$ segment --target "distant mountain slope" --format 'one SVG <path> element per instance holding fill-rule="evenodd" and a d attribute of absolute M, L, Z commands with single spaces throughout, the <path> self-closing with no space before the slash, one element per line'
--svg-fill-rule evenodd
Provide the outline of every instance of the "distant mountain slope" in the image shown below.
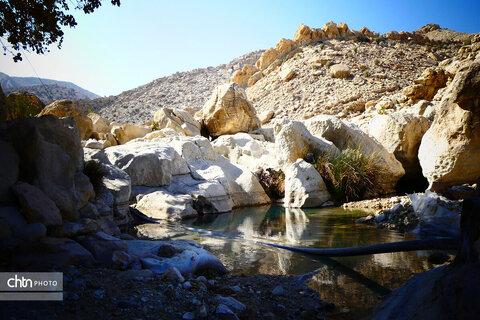
<path fill-rule="evenodd" d="M 231 75 L 245 64 L 250 64 L 255 62 L 264 50 L 259 50 L 242 56 L 233 60 L 229 63 L 215 67 L 201 68 L 186 72 L 178 72 L 172 75 L 160 78 L 137 88 L 123 92 L 119 95 L 96 99 L 86 102 L 90 108 L 95 110 L 101 115 L 111 120 L 122 123 L 133 123 L 140 124 L 152 120 L 154 113 L 159 109 L 165 107 L 201 107 L 209 97 L 216 86 L 225 83 Z"/>
<path fill-rule="evenodd" d="M 47 85 L 39 85 L 20 87 L 16 87 L 4 90 L 4 93 L 7 95 L 13 92 L 20 91 L 26 91 L 33 94 L 46 104 L 50 103 L 51 101 L 58 100 L 68 99 L 69 100 L 90 100 L 90 98 L 82 93 L 74 89 L 65 87 L 57 84 L 49 84 Z"/>
<path fill-rule="evenodd" d="M 53 100 L 64 99 L 69 99 L 73 100 L 82 99 L 94 99 L 99 97 L 99 96 L 74 84 L 74 83 L 49 79 L 41 79 L 41 82 L 38 78 L 32 77 L 13 77 L 1 72 L 0 73 L 0 83 L 5 93 L 7 94 L 14 91 L 23 90 L 36 94 L 45 104 Z"/>

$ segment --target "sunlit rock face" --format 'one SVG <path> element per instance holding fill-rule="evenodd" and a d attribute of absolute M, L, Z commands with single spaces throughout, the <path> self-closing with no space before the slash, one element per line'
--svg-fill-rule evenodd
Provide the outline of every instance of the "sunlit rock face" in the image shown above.
<path fill-rule="evenodd" d="M 480 128 L 480 61 L 474 61 L 460 69 L 444 94 L 442 101 L 438 107 L 437 114 L 433 123 L 423 137 L 419 150 L 419 158 L 423 173 L 429 182 L 429 189 L 433 191 L 444 192 L 447 187 L 467 183 L 474 183 L 480 175 Z"/>
<path fill-rule="evenodd" d="M 196 116 L 207 129 L 211 136 L 216 137 L 227 134 L 234 134 L 238 132 L 246 132 L 260 128 L 260 122 L 256 114 L 255 108 L 251 104 L 246 95 L 244 90 L 240 86 L 235 83 L 220 85 L 215 89 L 210 98 L 205 104 L 200 112 Z"/>
<path fill-rule="evenodd" d="M 86 113 L 81 106 L 76 103 L 69 100 L 58 100 L 51 103 L 44 108 L 38 115 L 39 116 L 50 114 L 54 115 L 60 118 L 70 116 L 74 118 L 79 135 L 81 140 L 85 140 L 89 138 L 93 131 L 93 123 L 91 119 L 85 115 Z"/>
<path fill-rule="evenodd" d="M 319 173 L 313 166 L 302 159 L 298 159 L 297 161 L 289 166 L 285 170 L 285 191 L 284 206 L 294 208 L 309 207 L 317 207 L 331 199 L 331 197 L 323 180 Z"/>

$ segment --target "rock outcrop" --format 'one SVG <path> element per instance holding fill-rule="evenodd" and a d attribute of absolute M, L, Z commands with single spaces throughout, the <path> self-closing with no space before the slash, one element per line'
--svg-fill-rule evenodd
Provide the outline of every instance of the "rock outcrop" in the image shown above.
<path fill-rule="evenodd" d="M 45 115 L 49 114 L 54 115 L 60 118 L 70 116 L 74 118 L 79 135 L 81 140 L 87 140 L 91 135 L 93 131 L 93 123 L 91 119 L 86 116 L 86 112 L 77 104 L 69 100 L 58 100 L 51 103 L 44 108 L 38 115 L 39 116 Z"/>
<path fill-rule="evenodd" d="M 187 136 L 193 136 L 200 135 L 200 123 L 196 120 L 193 117 L 189 112 L 176 108 L 162 108 L 155 113 L 154 118 L 154 122 L 157 129 L 171 128 L 180 133 L 182 133 Z"/>
<path fill-rule="evenodd" d="M 421 100 L 427 100 L 431 101 L 440 89 L 445 87 L 448 80 L 448 76 L 442 68 L 429 68 L 424 71 L 420 77 L 414 80 L 414 85 L 406 87 L 402 91 L 405 96 L 409 99 L 409 103 L 413 104 Z"/>
<path fill-rule="evenodd" d="M 275 156 L 274 143 L 254 139 L 250 134 L 244 133 L 238 133 L 234 135 L 224 135 L 213 141 L 212 146 L 217 153 L 224 156 L 234 163 L 247 168 L 253 172 L 263 168 L 279 168 Z"/>
<path fill-rule="evenodd" d="M 229 82 L 235 82 L 240 86 L 244 88 L 247 86 L 249 78 L 258 71 L 258 67 L 251 65 L 244 65 L 242 69 L 241 70 L 237 70 L 233 75 L 228 81 Z"/>
<path fill-rule="evenodd" d="M 220 85 L 215 89 L 210 98 L 205 104 L 202 109 L 197 115 L 202 125 L 207 128 L 209 133 L 212 137 L 216 137 L 227 134 L 234 134 L 238 132 L 247 132 L 259 128 L 260 122 L 252 105 L 249 101 L 243 89 L 235 83 Z"/>
<path fill-rule="evenodd" d="M 430 121 L 424 117 L 412 115 L 414 114 L 397 112 L 385 115 L 379 115 L 372 118 L 368 124 L 367 133 L 374 137 L 389 153 L 393 153 L 395 157 L 402 165 L 407 176 L 422 176 L 422 170 L 418 158 L 418 151 L 423 136 L 430 126 Z"/>
<path fill-rule="evenodd" d="M 422 139 L 418 155 L 424 176 L 428 179 L 430 191 L 445 192 L 447 187 L 467 183 L 474 183 L 480 175 L 480 134 L 480 99 L 478 93 L 480 89 L 480 62 L 476 61 L 467 64 L 459 70 L 444 94 L 443 100 L 437 108 L 437 115 L 431 126 Z"/>
<path fill-rule="evenodd" d="M 325 152 L 329 154 L 337 155 L 340 153 L 337 147 L 331 142 L 319 137 L 313 136 L 302 122 L 296 121 L 281 120 L 276 122 L 274 127 L 275 133 L 275 155 L 280 166 L 284 167 L 293 163 L 298 159 L 303 158 L 309 153 L 318 153 Z"/>
<path fill-rule="evenodd" d="M 54 202 L 60 211 L 63 218 L 69 220 L 76 220 L 78 216 L 77 197 L 74 179 L 76 172 L 81 170 L 83 166 L 83 153 L 73 117 L 60 119 L 50 115 L 37 118 L 20 119 L 12 121 L 5 126 L 5 134 L 11 142 L 11 146 L 15 149 L 19 159 L 19 170 L 18 179 L 31 184 L 39 188 Z"/>

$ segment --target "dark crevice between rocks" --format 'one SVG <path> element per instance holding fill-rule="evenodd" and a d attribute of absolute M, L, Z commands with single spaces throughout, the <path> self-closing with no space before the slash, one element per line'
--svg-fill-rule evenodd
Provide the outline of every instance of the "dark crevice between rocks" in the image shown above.
<path fill-rule="evenodd" d="M 429 184 L 427 179 L 420 173 L 415 175 L 409 174 L 411 175 L 404 175 L 397 183 L 395 187 L 396 194 L 401 196 L 414 193 L 423 192 L 427 189 Z"/>

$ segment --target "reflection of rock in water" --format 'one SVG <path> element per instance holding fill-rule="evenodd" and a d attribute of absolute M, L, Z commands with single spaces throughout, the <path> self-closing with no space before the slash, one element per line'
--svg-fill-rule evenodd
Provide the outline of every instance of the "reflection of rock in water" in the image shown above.
<path fill-rule="evenodd" d="M 301 238 L 307 227 L 308 219 L 303 211 L 299 209 L 285 209 L 285 230 L 286 241 L 292 243 L 299 243 Z"/>
<path fill-rule="evenodd" d="M 264 274 L 284 275 L 291 274 L 290 269 L 292 262 L 293 264 L 292 258 L 293 252 L 285 250 L 272 250 L 266 254 L 264 258 L 263 258 L 258 261 L 259 265 L 259 273 Z"/>
<path fill-rule="evenodd" d="M 285 227 L 285 208 L 278 206 L 273 206 L 269 208 L 259 226 L 259 233 L 263 235 L 268 237 L 277 236 L 283 234 Z"/>

